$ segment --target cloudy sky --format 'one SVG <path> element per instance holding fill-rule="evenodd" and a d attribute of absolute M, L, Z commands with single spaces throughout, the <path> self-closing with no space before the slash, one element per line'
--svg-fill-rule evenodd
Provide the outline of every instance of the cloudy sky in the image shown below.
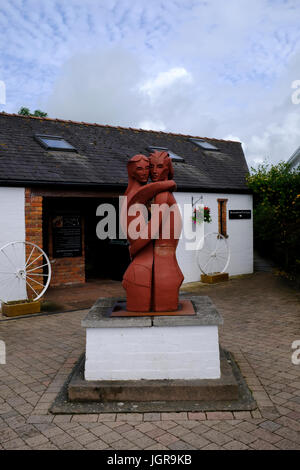
<path fill-rule="evenodd" d="M 6 104 L 0 105 L 0 109 L 10 113 L 15 112 L 22 106 L 47 111 L 49 116 L 97 123 L 170 131 L 194 135 L 229 139 L 242 141 L 249 166 L 266 159 L 273 162 L 287 159 L 300 144 L 300 104 L 292 103 L 293 82 L 300 79 L 300 0 L 117 0 L 0 0 L 0 79 L 6 84 Z"/>

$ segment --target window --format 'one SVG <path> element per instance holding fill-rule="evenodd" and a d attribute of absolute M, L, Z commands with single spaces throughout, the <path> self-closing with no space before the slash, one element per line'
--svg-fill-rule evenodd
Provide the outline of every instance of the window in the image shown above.
<path fill-rule="evenodd" d="M 179 162 L 184 162 L 184 158 L 181 157 L 167 148 L 161 147 L 156 147 L 150 146 L 146 149 L 151 152 L 158 151 L 164 151 L 168 152 L 170 157 L 172 161 Z"/>
<path fill-rule="evenodd" d="M 54 150 L 73 151 L 77 151 L 75 147 L 74 147 L 61 137 L 59 136 L 44 135 L 36 134 L 34 137 L 45 149 L 50 150 Z"/>
<path fill-rule="evenodd" d="M 202 139 L 200 139 L 190 138 L 189 140 L 193 143 L 205 150 L 218 151 L 219 151 L 219 149 L 213 145 L 209 143 Z"/>
<path fill-rule="evenodd" d="M 227 238 L 227 199 L 218 199 L 218 230 L 220 234 Z"/>

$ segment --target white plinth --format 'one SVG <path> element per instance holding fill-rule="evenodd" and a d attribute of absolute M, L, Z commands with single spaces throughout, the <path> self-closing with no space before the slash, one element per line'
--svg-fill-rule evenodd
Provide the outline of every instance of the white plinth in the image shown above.
<path fill-rule="evenodd" d="M 117 299 L 99 299 L 82 323 L 86 330 L 86 347 L 85 380 L 112 380 L 195 379 L 220 379 L 220 366 L 218 325 L 222 323 L 222 319 L 208 297 L 190 297 L 197 311 L 195 316 L 142 317 L 120 318 L 107 318 L 104 313 L 108 307 L 108 302 L 113 304 Z"/>

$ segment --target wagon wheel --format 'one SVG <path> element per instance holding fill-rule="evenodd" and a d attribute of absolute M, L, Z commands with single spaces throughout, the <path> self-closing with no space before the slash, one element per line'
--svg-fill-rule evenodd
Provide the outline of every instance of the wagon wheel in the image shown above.
<path fill-rule="evenodd" d="M 230 259 L 230 251 L 228 243 L 226 238 L 222 234 L 215 232 L 211 232 L 205 235 L 202 249 L 198 251 L 197 257 L 197 261 L 200 269 L 203 274 L 207 274 L 222 273 L 227 269 Z"/>
<path fill-rule="evenodd" d="M 51 278 L 51 264 L 45 252 L 38 246 L 30 242 L 15 241 L 7 244 L 0 248 L 0 302 L 6 302 L 12 300 L 16 300 L 16 296 L 21 299 L 26 299 L 35 301 L 41 298 L 48 288 Z"/>

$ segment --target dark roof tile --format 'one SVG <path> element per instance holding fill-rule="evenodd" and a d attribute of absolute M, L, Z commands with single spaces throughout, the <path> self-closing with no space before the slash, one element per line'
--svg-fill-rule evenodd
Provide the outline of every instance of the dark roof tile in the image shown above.
<path fill-rule="evenodd" d="M 126 165 L 128 158 L 138 153 L 148 154 L 147 146 L 165 146 L 184 158 L 185 163 L 174 163 L 175 179 L 179 190 L 222 190 L 243 192 L 248 191 L 245 180 L 248 169 L 241 145 L 237 142 L 179 134 L 111 126 L 46 118 L 30 117 L 0 113 L 0 184 L 16 182 L 20 184 L 68 184 L 110 186 L 127 186 L 127 170 Z M 61 136 L 76 148 L 78 152 L 46 151 L 34 138 L 35 133 Z M 202 138 L 218 147 L 219 152 L 205 151 L 188 140 L 191 137 Z"/>

